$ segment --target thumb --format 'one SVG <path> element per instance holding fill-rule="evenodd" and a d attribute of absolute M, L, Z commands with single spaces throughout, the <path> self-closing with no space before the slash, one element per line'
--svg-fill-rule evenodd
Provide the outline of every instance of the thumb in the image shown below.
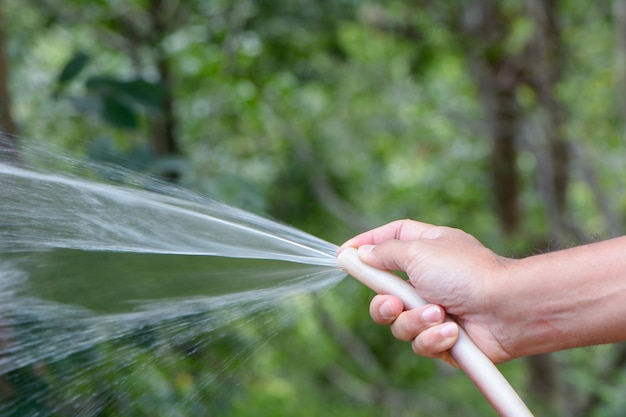
<path fill-rule="evenodd" d="M 412 258 L 410 248 L 413 242 L 405 242 L 397 240 L 391 240 L 377 245 L 363 245 L 358 248 L 358 254 L 360 259 L 369 265 L 379 269 L 388 270 L 399 270 L 406 271 Z"/>

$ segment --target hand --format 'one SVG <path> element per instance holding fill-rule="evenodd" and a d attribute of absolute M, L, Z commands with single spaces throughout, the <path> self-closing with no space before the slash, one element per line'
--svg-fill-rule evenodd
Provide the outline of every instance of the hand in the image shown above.
<path fill-rule="evenodd" d="M 458 337 L 458 326 L 453 323 L 444 323 L 444 312 L 453 317 L 467 332 L 476 345 L 494 362 L 501 362 L 512 359 L 515 351 L 505 333 L 506 326 L 500 322 L 495 297 L 501 297 L 498 287 L 508 273 L 507 266 L 510 260 L 499 256 L 486 248 L 471 235 L 456 229 L 435 226 L 414 221 L 405 220 L 394 222 L 354 237 L 342 246 L 359 247 L 359 256 L 364 262 L 381 269 L 406 271 L 412 284 L 423 298 L 431 304 L 422 308 L 405 311 L 402 302 L 394 296 L 382 295 L 375 296 L 370 305 L 370 314 L 376 323 L 390 325 L 393 335 L 400 340 L 412 340 L 413 349 L 417 354 L 429 357 L 437 357 L 453 363 L 447 351 L 453 346 Z"/>

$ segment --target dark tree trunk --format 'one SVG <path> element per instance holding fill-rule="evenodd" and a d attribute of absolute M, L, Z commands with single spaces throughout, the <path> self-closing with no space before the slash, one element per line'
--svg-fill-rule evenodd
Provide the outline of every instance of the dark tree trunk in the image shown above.
<path fill-rule="evenodd" d="M 496 212 L 503 232 L 508 235 L 518 233 L 523 225 L 520 203 L 520 176 L 517 163 L 522 127 L 528 116 L 517 100 L 517 92 L 520 86 L 529 86 L 535 91 L 537 98 L 537 108 L 532 110 L 540 114 L 542 122 L 541 130 L 546 142 L 544 148 L 548 169 L 543 169 L 547 174 L 545 200 L 551 227 L 547 240 L 561 235 L 563 229 L 569 173 L 569 149 L 561 133 L 563 114 L 555 94 L 555 88 L 562 72 L 559 65 L 561 40 L 553 2 L 538 0 L 528 0 L 526 4 L 527 13 L 534 26 L 534 34 L 520 50 L 507 50 L 503 40 L 508 37 L 510 28 L 500 9 L 501 4 L 490 0 L 466 3 L 464 11 L 464 32 L 468 40 L 468 60 L 482 101 L 487 132 L 491 141 L 491 176 Z M 544 403 L 557 410 L 561 400 L 556 367 L 551 355 L 540 355 L 527 358 L 531 392 Z"/>
<path fill-rule="evenodd" d="M 174 111 L 174 100 L 173 96 L 170 70 L 168 60 L 163 56 L 157 56 L 157 67 L 164 90 L 164 95 L 162 101 L 162 115 L 158 118 L 154 118 L 151 123 L 151 146 L 157 157 L 178 157 L 181 153 L 176 136 L 176 119 Z M 160 174 L 165 179 L 172 182 L 176 182 L 180 180 L 180 172 L 174 169 L 168 169 Z"/>
<path fill-rule="evenodd" d="M 174 109 L 174 102 L 171 70 L 167 55 L 162 49 L 161 40 L 167 35 L 170 30 L 165 11 L 168 3 L 161 0 L 151 0 L 148 9 L 152 30 L 150 36 L 154 54 L 155 65 L 164 91 L 161 108 L 163 114 L 151 121 L 151 146 L 157 157 L 178 157 L 181 153 L 176 136 L 176 119 Z M 165 179 L 172 182 L 177 182 L 180 178 L 180 172 L 173 169 L 168 169 L 160 174 Z"/>
<path fill-rule="evenodd" d="M 9 87 L 9 68 L 6 50 L 6 39 L 2 1 L 0 0 L 0 136 L 0 147 L 4 148 L 1 150 L 0 155 L 8 155 L 8 159 L 15 163 L 18 159 L 17 128 L 12 115 L 12 99 Z"/>
<path fill-rule="evenodd" d="M 11 110 L 12 102 L 10 92 L 8 87 L 9 83 L 9 66 L 7 61 L 6 46 L 6 42 L 3 10 L 1 0 L 0 2 L 0 126 L 5 133 L 12 134 L 16 133 L 16 127 L 13 119 Z"/>
<path fill-rule="evenodd" d="M 501 40 L 505 38 L 509 29 L 501 18 L 498 3 L 490 0 L 465 3 L 462 19 L 462 31 L 466 38 L 470 71 L 474 79 L 482 102 L 486 131 L 491 142 L 491 183 L 493 191 L 496 212 L 503 232 L 509 236 L 518 231 L 521 225 L 519 175 L 516 162 L 518 153 L 516 141 L 522 113 L 516 99 L 516 91 L 521 82 L 520 72 L 518 66 L 518 57 L 512 56 L 505 50 Z"/>
<path fill-rule="evenodd" d="M 615 61 L 616 87 L 615 98 L 618 112 L 622 125 L 622 135 L 626 140 L 626 0 L 613 0 L 613 13 L 615 29 L 614 28 L 615 38 Z"/>
<path fill-rule="evenodd" d="M 529 83 L 535 92 L 538 99 L 538 110 L 541 116 L 543 133 L 547 155 L 543 169 L 549 181 L 544 191 L 544 196 L 551 228 L 550 232 L 552 240 L 561 241 L 567 228 L 566 216 L 567 193 L 569 181 L 570 149 L 562 131 L 564 112 L 561 104 L 556 95 L 556 88 L 561 78 L 563 61 L 563 47 L 555 2 L 542 0 L 526 0 L 529 15 L 534 27 L 534 35 L 529 45 L 529 60 L 533 64 L 528 66 Z"/>

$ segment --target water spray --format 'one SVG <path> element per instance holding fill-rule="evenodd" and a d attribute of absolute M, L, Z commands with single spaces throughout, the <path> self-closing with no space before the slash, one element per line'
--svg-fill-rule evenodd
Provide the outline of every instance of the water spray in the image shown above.
<path fill-rule="evenodd" d="M 501 417 L 532 417 L 533 415 L 523 401 L 496 367 L 472 341 L 464 330 L 460 328 L 459 339 L 449 352 L 460 367 L 473 382 Z M 394 295 L 401 299 L 407 308 L 418 308 L 428 304 L 407 281 L 390 272 L 378 269 L 363 263 L 359 258 L 356 248 L 344 248 L 338 256 L 340 266 L 349 274 L 379 294 L 385 294 Z"/>
<path fill-rule="evenodd" d="M 2 214 L 0 229 L 0 298 L 6 310 L 30 313 L 12 315 L 12 327 L 17 345 L 0 343 L 0 375 L 44 361 L 55 362 L 107 340 L 117 340 L 148 324 L 158 329 L 164 316 L 176 327 L 171 330 L 178 338 L 197 333 L 198 328 L 186 330 L 178 326 L 178 320 L 201 313 L 209 318 L 200 324 L 207 333 L 224 322 L 225 305 L 231 307 L 233 320 L 287 294 L 328 288 L 346 276 L 337 268 L 337 246 L 298 230 L 169 186 L 150 183 L 154 192 L 85 180 L 80 177 L 38 171 L 0 163 L 0 207 Z M 462 330 L 459 340 L 451 350 L 452 356 L 502 417 L 528 417 L 532 414 L 491 361 L 474 344 Z M 342 268 L 376 292 L 397 295 L 409 309 L 427 304 L 411 285 L 392 273 L 376 269 L 361 262 L 355 248 L 346 248 L 338 256 Z M 33 395 L 55 405 L 53 391 L 42 393 L 35 387 L 23 397 L 29 400 Z M 16 408 L 20 398 L 0 402 L 0 414 Z M 67 405 L 78 409 L 92 405 L 88 396 L 86 402 L 72 396 Z M 60 380 L 71 386 L 83 383 L 71 372 Z M 215 324 L 207 313 L 217 309 L 222 313 Z M 103 168 L 86 166 L 85 173 L 98 172 Z M 58 165 L 79 165 L 77 161 L 67 159 Z M 59 159 L 53 154 L 43 153 L 46 161 Z M 173 281 L 168 271 L 177 271 Z M 32 323 L 42 323 L 35 332 Z M 52 408 L 44 417 L 55 415 Z"/>

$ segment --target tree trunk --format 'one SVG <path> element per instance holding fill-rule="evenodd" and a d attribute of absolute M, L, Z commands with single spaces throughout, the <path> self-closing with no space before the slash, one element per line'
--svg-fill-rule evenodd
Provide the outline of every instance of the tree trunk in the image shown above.
<path fill-rule="evenodd" d="M 492 143 L 490 160 L 492 188 L 496 205 L 497 213 L 502 231 L 507 235 L 511 235 L 518 231 L 521 226 L 519 173 L 517 167 L 517 160 L 518 150 L 516 144 L 516 134 L 518 126 L 519 109 L 515 100 L 514 87 L 495 81 L 494 76 L 499 70 L 498 66 L 487 66 L 484 76 L 491 79 L 492 83 L 480 77 L 478 82 L 481 94 L 483 98 L 485 112 Z"/>
<path fill-rule="evenodd" d="M 547 156 L 545 160 L 547 166 L 543 167 L 549 181 L 544 192 L 548 216 L 550 223 L 550 239 L 562 242 L 567 225 L 565 217 L 569 179 L 570 151 L 569 146 L 562 133 L 564 114 L 561 104 L 556 96 L 556 89 L 561 77 L 563 57 L 561 36 L 557 17 L 556 2 L 541 0 L 526 0 L 529 15 L 534 27 L 534 36 L 531 40 L 529 47 L 529 57 L 532 64 L 527 67 L 530 75 L 529 83 L 534 90 L 538 99 L 538 106 Z"/>
<path fill-rule="evenodd" d="M 14 162 L 18 160 L 18 145 L 16 136 L 17 132 L 17 128 L 12 115 L 12 100 L 9 88 L 9 67 L 7 59 L 6 46 L 6 41 L 2 0 L 0 0 L 0 149 L 2 155 L 9 155 L 8 159 Z"/>
<path fill-rule="evenodd" d="M 156 64 L 164 90 L 164 95 L 162 99 L 162 113 L 159 118 L 154 118 L 151 122 L 151 146 L 157 157 L 178 157 L 181 153 L 176 137 L 176 118 L 174 112 L 174 101 L 171 83 L 171 77 L 169 64 L 167 58 L 161 55 L 156 58 L 157 62 Z M 168 181 L 177 182 L 180 180 L 180 172 L 172 167 L 161 172 L 161 176 Z"/>
<path fill-rule="evenodd" d="M 569 151 L 561 133 L 562 111 L 555 97 L 555 87 L 561 72 L 559 64 L 561 42 L 554 8 L 551 2 L 539 0 L 527 0 L 526 6 L 528 15 L 534 25 L 535 33 L 522 48 L 515 50 L 507 49 L 502 39 L 508 38 L 510 28 L 500 9 L 500 4 L 491 0 L 466 3 L 464 14 L 464 32 L 468 39 L 469 63 L 482 101 L 487 129 L 492 143 L 491 162 L 492 186 L 497 215 L 503 232 L 509 236 L 520 231 L 522 220 L 520 202 L 520 177 L 516 162 L 522 125 L 527 116 L 517 101 L 517 89 L 523 85 L 531 85 L 538 98 L 537 110 L 541 116 L 542 124 L 541 130 L 547 143 L 543 149 L 550 168 L 547 182 L 550 192 L 545 194 L 548 216 L 551 220 L 550 237 L 560 236 L 563 228 L 568 180 Z M 558 382 L 556 367 L 550 355 L 538 355 L 527 359 L 530 382 L 530 391 L 543 402 L 557 409 L 561 402 L 560 388 Z"/>
<path fill-rule="evenodd" d="M 616 92 L 615 97 L 618 114 L 622 123 L 622 135 L 626 140 L 626 0 L 614 0 L 613 5 L 613 11 L 615 32 L 615 62 Z"/>
<path fill-rule="evenodd" d="M 520 82 L 517 59 L 506 52 L 501 41 L 505 37 L 509 29 L 504 25 L 498 8 L 499 4 L 491 0 L 485 0 L 476 2 L 468 2 L 464 8 L 462 19 L 463 34 L 467 37 L 468 63 L 482 102 L 486 129 L 491 141 L 491 180 L 497 215 L 502 231 L 509 236 L 519 230 L 521 221 L 520 210 L 520 202 L 519 175 L 516 162 L 518 153 L 516 139 L 521 111 L 516 99 L 516 90 Z"/>
<path fill-rule="evenodd" d="M 171 69 L 167 56 L 162 47 L 161 41 L 169 31 L 168 24 L 164 8 L 168 5 L 161 0 L 151 0 L 148 9 L 152 30 L 150 35 L 153 45 L 155 64 L 164 92 L 162 100 L 162 114 L 151 121 L 151 146 L 157 157 L 177 157 L 181 154 L 176 135 L 176 119 L 174 111 L 174 102 Z M 172 182 L 180 181 L 180 172 L 171 167 L 166 169 L 159 174 L 165 179 Z"/>

